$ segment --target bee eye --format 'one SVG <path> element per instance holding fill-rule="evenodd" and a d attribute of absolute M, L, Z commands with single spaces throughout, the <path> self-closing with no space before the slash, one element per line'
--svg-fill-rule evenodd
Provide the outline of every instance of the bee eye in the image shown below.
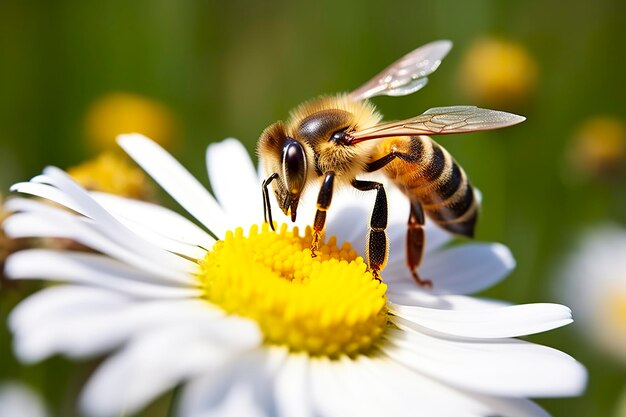
<path fill-rule="evenodd" d="M 344 144 L 346 140 L 346 133 L 347 127 L 343 129 L 338 131 L 332 134 L 330 141 L 331 141 L 337 144 Z"/>
<path fill-rule="evenodd" d="M 293 139 L 288 138 L 283 148 L 283 171 L 285 182 L 290 193 L 293 194 L 299 195 L 303 188 L 305 183 L 307 170 L 305 153 L 301 144 Z"/>

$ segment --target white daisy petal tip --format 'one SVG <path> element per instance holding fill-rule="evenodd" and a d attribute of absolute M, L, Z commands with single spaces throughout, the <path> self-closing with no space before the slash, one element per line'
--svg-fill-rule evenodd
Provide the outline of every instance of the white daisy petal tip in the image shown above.
<path fill-rule="evenodd" d="M 241 227 L 245 228 L 261 221 L 263 212 L 262 200 L 260 191 L 261 183 L 246 147 L 239 141 L 233 138 L 228 138 L 218 142 L 212 143 L 207 146 L 205 156 L 207 169 L 213 193 L 224 211 L 229 214 L 229 228 Z"/>
<path fill-rule="evenodd" d="M 231 222 L 229 218 L 214 198 L 208 191 L 181 163 L 154 141 L 142 135 L 136 134 L 121 137 L 118 142 L 127 154 L 175 200 L 190 214 L 194 217 L 216 236 L 223 236 Z"/>
<path fill-rule="evenodd" d="M 502 306 L 485 306 L 484 308 L 458 309 L 438 309 L 425 307 L 401 305 L 389 302 L 390 309 L 396 316 L 392 320 L 400 327 L 410 333 L 415 331 L 420 332 L 427 329 L 442 335 L 479 339 L 493 339 L 517 337 L 540 333 L 567 325 L 572 322 L 571 311 L 568 307 L 559 304 L 547 303 L 542 303 Z"/>
<path fill-rule="evenodd" d="M 516 262 L 508 247 L 499 243 L 469 242 L 463 244 L 448 246 L 427 254 L 419 270 L 421 276 L 431 279 L 433 283 L 433 287 L 429 292 L 434 295 L 463 294 L 473 294 L 494 286 L 506 277 L 516 267 Z M 406 276 L 406 267 L 399 270 L 395 268 L 391 271 L 399 272 Z M 390 285 L 390 290 L 394 293 L 394 288 Z"/>
<path fill-rule="evenodd" d="M 9 380 L 3 379 L 0 383 L 0 416 L 33 417 L 46 417 L 50 416 L 49 411 L 43 399 L 38 392 L 18 380 Z"/>
<path fill-rule="evenodd" d="M 55 166 L 50 165 L 45 167 L 42 171 L 45 176 L 61 175 L 68 178 L 71 178 L 66 172 Z M 45 182 L 44 178 L 46 177 L 40 175 L 35 177 L 30 181 L 33 182 L 45 183 Z"/>
<path fill-rule="evenodd" d="M 211 143 L 206 147 L 208 148 L 213 147 L 226 146 L 230 146 L 240 148 L 245 148 L 240 140 L 236 138 L 232 137 L 226 137 L 219 141 Z"/>
<path fill-rule="evenodd" d="M 515 258 L 510 249 L 506 245 L 499 243 L 493 243 L 492 246 L 493 251 L 499 258 L 502 263 L 509 271 L 509 272 L 516 268 L 517 263 Z"/>
<path fill-rule="evenodd" d="M 117 143 L 123 148 L 130 142 L 135 141 L 148 141 L 152 142 L 156 144 L 153 140 L 142 134 L 138 133 L 125 133 L 117 136 L 116 139 Z"/>
<path fill-rule="evenodd" d="M 41 352 L 41 349 L 38 349 L 36 345 L 29 344 L 25 343 L 17 338 L 15 338 L 13 342 L 13 350 L 16 357 L 19 361 L 25 364 L 29 365 L 33 365 L 39 362 L 50 355 Z"/>

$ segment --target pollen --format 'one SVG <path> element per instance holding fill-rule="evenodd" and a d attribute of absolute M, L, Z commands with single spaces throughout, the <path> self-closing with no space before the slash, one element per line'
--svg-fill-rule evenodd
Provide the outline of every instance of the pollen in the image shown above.
<path fill-rule="evenodd" d="M 85 188 L 91 191 L 102 191 L 125 197 L 133 198 L 143 200 L 151 200 L 153 193 L 152 185 L 141 169 L 131 163 L 123 156 L 113 152 L 104 152 L 95 158 L 73 167 L 66 170 L 73 179 Z"/>
<path fill-rule="evenodd" d="M 257 322 L 263 333 L 267 344 L 288 346 L 290 350 L 306 352 L 313 356 L 338 357 L 342 355 L 354 356 L 369 351 L 387 327 L 386 284 L 374 279 L 362 258 L 358 256 L 349 243 L 338 246 L 334 236 L 320 246 L 318 256 L 312 258 L 310 248 L 312 236 L 309 227 L 301 237 L 297 227 L 289 230 L 285 224 L 276 232 L 269 230 L 268 223 L 260 227 L 252 226 L 247 236 L 241 228 L 228 232 L 224 240 L 218 241 L 201 262 L 198 276 L 204 288 L 207 300 L 219 306 L 228 313 L 249 318 Z"/>

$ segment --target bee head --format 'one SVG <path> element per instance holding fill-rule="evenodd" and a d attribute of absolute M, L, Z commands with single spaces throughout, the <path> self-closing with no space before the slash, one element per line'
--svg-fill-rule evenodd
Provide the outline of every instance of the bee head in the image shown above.
<path fill-rule="evenodd" d="M 272 187 L 279 206 L 286 215 L 290 215 L 292 221 L 296 221 L 297 209 L 301 194 L 306 185 L 308 166 L 307 156 L 304 145 L 286 134 L 282 122 L 278 122 L 266 129 L 261 136 L 258 147 L 258 153 L 266 173 L 271 176 L 275 175 L 276 181 L 272 181 Z"/>

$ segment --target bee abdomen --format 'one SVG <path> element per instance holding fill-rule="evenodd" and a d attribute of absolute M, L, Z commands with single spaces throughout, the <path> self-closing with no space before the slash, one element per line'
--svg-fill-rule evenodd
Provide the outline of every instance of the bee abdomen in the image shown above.
<path fill-rule="evenodd" d="M 472 186 L 465 180 L 453 195 L 447 199 L 439 201 L 429 204 L 423 203 L 423 207 L 428 216 L 444 228 L 454 233 L 464 235 L 469 237 L 473 237 L 475 224 L 477 219 L 477 203 Z"/>
<path fill-rule="evenodd" d="M 474 233 L 474 228 L 477 217 L 477 204 L 473 189 L 463 170 L 446 150 L 426 136 L 415 136 L 406 141 L 400 150 L 405 154 L 395 170 L 394 182 L 413 200 L 417 200 L 422 206 L 427 215 L 442 227 L 454 233 L 471 237 Z"/>

